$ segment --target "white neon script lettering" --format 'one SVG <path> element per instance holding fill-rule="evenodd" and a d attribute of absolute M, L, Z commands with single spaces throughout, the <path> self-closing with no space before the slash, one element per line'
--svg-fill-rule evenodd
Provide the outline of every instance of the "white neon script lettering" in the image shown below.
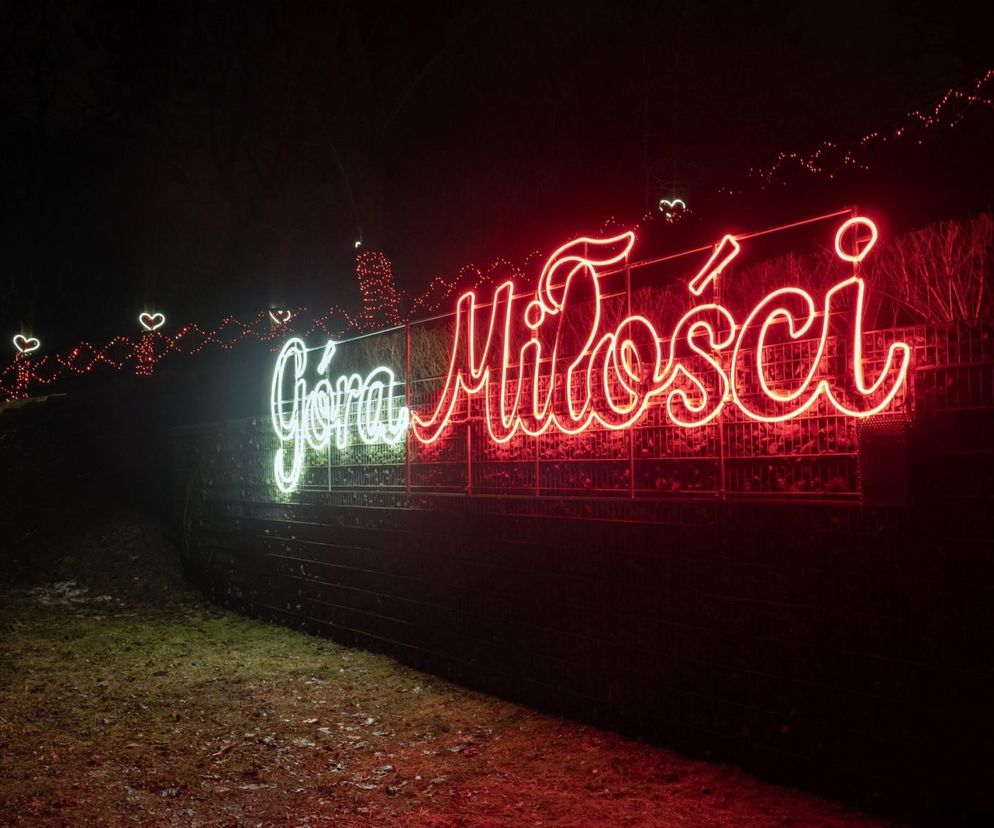
<path fill-rule="evenodd" d="M 325 346 L 315 372 L 320 378 L 309 391 L 306 376 L 308 352 L 303 339 L 291 338 L 284 346 L 277 358 L 271 393 L 271 415 L 273 427 L 280 444 L 275 454 L 274 475 L 277 487 L 284 492 L 292 492 L 299 486 L 307 448 L 317 451 L 326 450 L 334 436 L 336 447 L 341 451 L 349 446 L 353 430 L 361 443 L 395 445 L 404 439 L 408 427 L 409 411 L 406 405 L 397 405 L 396 387 L 401 385 L 390 368 L 379 366 L 364 377 L 357 373 L 339 376 L 333 384 L 325 375 L 336 350 L 335 342 L 329 341 Z M 292 393 L 289 399 L 283 396 L 292 377 Z"/>

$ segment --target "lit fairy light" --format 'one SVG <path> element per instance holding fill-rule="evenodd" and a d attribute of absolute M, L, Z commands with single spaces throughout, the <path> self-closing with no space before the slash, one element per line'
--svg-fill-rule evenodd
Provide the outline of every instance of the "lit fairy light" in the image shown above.
<path fill-rule="evenodd" d="M 365 330 L 372 330 L 378 327 L 396 326 L 401 323 L 400 295 L 396 288 L 390 262 L 382 253 L 373 251 L 364 251 L 357 254 L 356 261 L 356 274 L 362 301 L 361 326 Z"/>
<path fill-rule="evenodd" d="M 823 141 L 809 154 L 781 151 L 771 165 L 765 168 L 750 168 L 748 176 L 760 179 L 767 185 L 780 181 L 789 165 L 795 165 L 811 175 L 826 175 L 831 179 L 846 168 L 867 171 L 870 165 L 861 159 L 862 152 L 889 141 L 913 140 L 919 145 L 923 144 L 925 133 L 940 128 L 956 128 L 971 109 L 978 107 L 994 108 L 994 97 L 987 94 L 987 88 L 994 77 L 994 69 L 990 69 L 968 86 L 948 89 L 929 110 L 913 110 L 906 114 L 899 124 L 887 130 L 873 130 L 854 142 L 842 143 L 830 140 Z"/>

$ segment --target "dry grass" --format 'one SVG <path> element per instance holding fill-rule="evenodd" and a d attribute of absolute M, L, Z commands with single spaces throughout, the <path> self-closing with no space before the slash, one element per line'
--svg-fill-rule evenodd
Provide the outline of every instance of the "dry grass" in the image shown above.
<path fill-rule="evenodd" d="M 40 409 L 0 429 L 0 460 L 10 472 L 0 493 L 0 525 L 5 529 L 0 564 L 0 825 L 370 826 L 679 825 L 866 825 L 867 817 L 816 797 L 759 782 L 739 770 L 696 761 L 461 688 L 379 656 L 219 610 L 186 586 L 178 569 L 176 552 L 159 522 L 143 508 L 95 493 L 108 484 L 83 473 L 90 468 L 77 454 L 84 436 L 69 431 L 56 410 Z"/>
<path fill-rule="evenodd" d="M 409 670 L 388 659 L 217 610 L 183 586 L 159 526 L 141 514 L 76 502 L 63 529 L 29 521 L 19 557 L 9 560 L 0 618 L 0 821 L 15 825 L 394 825 L 459 826 L 520 825 L 866 825 L 866 817 L 806 794 L 765 784 L 735 769 L 703 763 L 594 729 L 556 719 Z"/>

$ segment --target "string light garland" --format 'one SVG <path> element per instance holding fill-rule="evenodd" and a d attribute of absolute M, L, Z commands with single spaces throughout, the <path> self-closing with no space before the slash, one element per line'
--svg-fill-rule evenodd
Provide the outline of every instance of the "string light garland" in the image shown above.
<path fill-rule="evenodd" d="M 142 329 L 138 337 L 116 336 L 99 346 L 85 340 L 66 352 L 33 359 L 29 355 L 41 345 L 37 338 L 13 337 L 17 352 L 13 361 L 0 370 L 0 399 L 17 399 L 26 396 L 31 385 L 46 386 L 71 376 L 87 375 L 98 369 L 126 370 L 130 367 L 137 376 L 151 376 L 157 363 L 170 354 L 196 355 L 210 348 L 229 350 L 245 339 L 254 339 L 265 342 L 280 342 L 291 328 L 291 320 L 300 322 L 299 330 L 305 335 L 321 334 L 333 338 L 365 331 L 364 316 L 354 316 L 340 306 L 334 305 L 309 318 L 308 308 L 262 310 L 246 322 L 229 315 L 213 328 L 205 328 L 195 323 L 187 324 L 171 335 L 160 330 L 166 319 L 139 319 Z M 388 304 L 399 317 L 399 294 Z M 372 317 L 378 317 L 378 306 L 374 300 L 369 306 Z"/>
<path fill-rule="evenodd" d="M 765 187 L 781 179 L 789 163 L 794 161 L 809 173 L 835 175 L 838 168 L 850 166 L 863 170 L 870 169 L 860 154 L 890 140 L 913 139 L 922 145 L 926 131 L 942 126 L 954 127 L 959 125 L 970 110 L 978 107 L 994 108 L 994 97 L 986 93 L 994 78 L 994 67 L 969 83 L 948 89 L 929 110 L 915 110 L 907 114 L 900 124 L 887 131 L 875 131 L 864 136 L 853 146 L 844 146 L 840 143 L 826 140 L 811 154 L 780 152 L 772 166 L 762 169 L 750 168 L 748 176 L 760 179 Z M 460 289 L 477 289 L 492 282 L 500 267 L 508 267 L 507 274 L 518 276 L 522 271 L 499 258 L 484 275 L 472 265 L 465 266 L 451 280 L 436 276 L 421 295 L 413 301 L 412 311 L 430 314 L 438 312 L 447 300 Z M 646 210 L 631 228 L 637 233 L 661 217 L 668 224 L 674 224 L 691 212 L 684 200 L 679 198 L 660 198 L 655 209 Z M 621 226 L 613 216 L 602 222 L 601 231 L 606 232 Z M 466 275 L 474 270 L 478 275 L 477 281 L 467 282 Z M 534 250 L 525 260 L 525 265 L 542 254 Z M 732 195 L 737 191 L 722 186 L 717 192 Z"/>
<path fill-rule="evenodd" d="M 462 288 L 479 288 L 493 283 L 508 276 L 522 277 L 532 261 L 541 258 L 542 253 L 535 249 L 525 257 L 521 267 L 502 257 L 495 259 L 484 271 L 474 264 L 464 265 L 454 278 L 434 277 L 424 291 L 412 300 L 410 307 L 409 318 L 437 313 L 444 307 L 453 294 Z"/>
<path fill-rule="evenodd" d="M 90 374 L 96 367 L 122 370 L 132 364 L 137 375 L 150 376 L 159 360 L 171 353 L 193 355 L 213 346 L 227 350 L 248 337 L 270 342 L 285 337 L 293 322 L 307 318 L 307 308 L 265 310 L 246 322 L 229 315 L 213 329 L 205 329 L 194 323 L 180 328 L 173 337 L 158 330 L 166 323 L 162 313 L 140 315 L 139 321 L 145 329 L 137 341 L 118 335 L 99 347 L 85 340 L 66 353 L 33 358 L 41 343 L 36 337 L 14 336 L 14 359 L 0 370 L 0 397 L 12 400 L 26 396 L 32 385 L 47 385 L 69 376 Z M 476 290 L 503 279 L 521 276 L 540 252 L 529 253 L 520 267 L 501 257 L 484 270 L 472 264 L 460 268 L 454 277 L 435 276 L 421 293 L 409 300 L 406 314 L 401 312 L 402 298 L 394 283 L 390 262 L 382 253 L 362 250 L 362 240 L 356 240 L 356 271 L 363 307 L 357 317 L 336 304 L 313 316 L 303 335 L 320 333 L 330 338 L 368 331 L 440 312 L 452 296 L 461 290 Z M 953 128 L 961 124 L 969 111 L 976 108 L 994 108 L 994 98 L 987 91 L 994 77 L 994 67 L 969 84 L 947 90 L 930 110 L 914 110 L 890 130 L 870 132 L 851 145 L 825 140 L 812 153 L 780 152 L 770 167 L 749 169 L 749 176 L 762 182 L 763 187 L 785 182 L 785 173 L 791 166 L 830 178 L 846 167 L 863 170 L 870 169 L 862 154 L 888 141 L 913 140 L 922 145 L 925 135 L 941 127 Z M 645 212 L 631 228 L 636 233 L 660 217 L 671 225 L 690 212 L 683 199 L 660 199 L 655 209 Z M 606 221 L 604 229 L 619 226 L 613 218 Z M 719 188 L 718 193 L 735 194 L 731 188 Z M 298 333 L 303 326 L 293 326 Z"/>
<path fill-rule="evenodd" d="M 811 153 L 780 152 L 772 164 L 763 168 L 750 168 L 748 174 L 750 178 L 760 179 L 764 187 L 778 183 L 785 184 L 785 175 L 790 168 L 799 169 L 813 175 L 825 175 L 831 179 L 847 167 L 867 171 L 870 165 L 862 157 L 867 151 L 887 142 L 912 141 L 922 145 L 926 134 L 939 128 L 955 128 L 963 121 L 969 111 L 977 107 L 994 109 L 994 98 L 988 89 L 994 79 L 994 67 L 966 86 L 949 88 L 930 109 L 909 111 L 898 124 L 887 130 L 875 130 L 850 143 L 824 140 Z M 727 189 L 723 191 L 732 194 L 732 190 Z"/>
<path fill-rule="evenodd" d="M 249 336 L 264 340 L 275 339 L 279 334 L 272 330 L 267 312 L 263 311 L 254 319 L 246 323 L 228 316 L 214 330 L 206 330 L 195 324 L 186 325 L 171 336 L 159 330 L 151 330 L 143 324 L 143 329 L 136 339 L 125 336 L 115 336 L 100 347 L 84 340 L 67 352 L 33 359 L 24 353 L 18 353 L 13 362 L 0 370 L 0 394 L 9 399 L 23 396 L 30 385 L 47 385 L 73 375 L 86 375 L 99 368 L 107 368 L 120 371 L 132 366 L 138 376 L 151 376 L 156 363 L 169 353 L 195 354 L 214 346 L 227 349 Z"/>

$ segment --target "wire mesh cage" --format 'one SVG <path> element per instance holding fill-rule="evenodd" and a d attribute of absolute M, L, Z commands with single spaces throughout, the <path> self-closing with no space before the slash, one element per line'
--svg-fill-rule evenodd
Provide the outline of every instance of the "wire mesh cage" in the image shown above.
<path fill-rule="evenodd" d="M 307 452 L 298 487 L 303 492 L 366 489 L 445 494 L 468 493 L 481 495 L 661 498 L 770 498 L 860 500 L 867 481 L 863 460 L 872 424 L 888 417 L 907 424 L 913 414 L 989 411 L 994 408 L 994 338 L 984 326 L 959 324 L 866 332 L 860 357 L 868 383 L 884 370 L 889 346 L 898 338 L 913 344 L 912 378 L 881 414 L 864 421 L 844 414 L 823 399 L 785 420 L 776 420 L 777 404 L 755 390 L 760 380 L 755 352 L 723 355 L 722 367 L 738 389 L 754 389 L 742 399 L 760 418 L 745 415 L 741 409 L 726 403 L 711 421 L 690 427 L 673 422 L 665 396 L 654 399 L 630 428 L 613 429 L 595 422 L 575 434 L 552 429 L 495 440 L 492 423 L 508 403 L 499 396 L 520 385 L 520 393 L 545 395 L 550 381 L 546 375 L 530 382 L 513 362 L 507 367 L 507 387 L 492 382 L 481 397 L 460 396 L 450 410 L 448 426 L 438 438 L 424 443 L 410 436 L 394 444 L 353 441 L 341 446 L 332 441 L 322 452 Z M 855 359 L 849 344 L 830 336 L 823 345 L 815 338 L 764 345 L 761 380 L 779 392 L 798 386 L 811 371 L 814 382 L 845 374 Z M 215 449 L 216 469 L 237 464 L 258 486 L 263 484 L 281 444 L 263 418 L 257 418 L 255 429 L 227 434 Z M 444 373 L 426 377 L 398 378 L 398 394 L 413 411 L 432 412 L 444 393 Z M 444 320 L 429 329 L 393 331 L 392 359 L 406 367 L 414 338 L 444 339 L 453 326 Z M 986 419 L 971 422 L 970 451 L 991 441 Z M 703 366 L 696 373 L 710 394 L 722 393 Z M 561 385 L 550 398 L 553 406 L 566 406 Z M 370 353 L 353 358 L 353 366 L 369 365 Z M 356 430 L 358 411 L 350 411 L 347 429 Z M 444 363 L 436 342 L 435 371 Z M 690 397 L 700 392 L 688 386 L 685 390 Z"/>

